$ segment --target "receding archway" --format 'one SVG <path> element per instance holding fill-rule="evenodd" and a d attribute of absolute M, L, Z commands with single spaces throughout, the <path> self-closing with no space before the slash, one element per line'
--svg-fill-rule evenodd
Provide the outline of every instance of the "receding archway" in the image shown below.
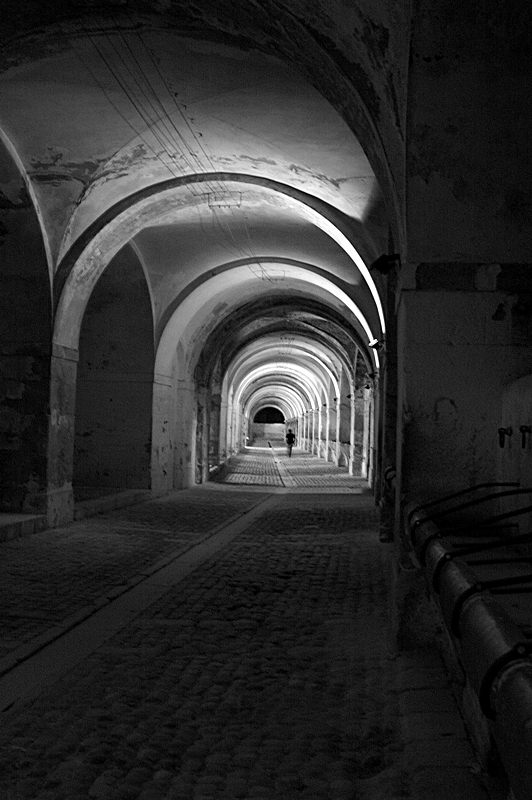
<path fill-rule="evenodd" d="M 252 420 L 249 424 L 248 431 L 247 444 L 254 445 L 277 444 L 282 441 L 284 437 L 285 417 L 282 411 L 278 407 L 271 405 L 264 405 L 253 415 Z"/>
<path fill-rule="evenodd" d="M 102 275 L 91 295 L 81 326 L 76 401 L 73 483 L 75 499 L 80 499 L 112 489 L 150 488 L 152 395 L 154 355 L 152 310 L 144 273 L 133 250 L 126 246 L 113 260 Z M 128 291 L 123 292 L 127 281 Z"/>

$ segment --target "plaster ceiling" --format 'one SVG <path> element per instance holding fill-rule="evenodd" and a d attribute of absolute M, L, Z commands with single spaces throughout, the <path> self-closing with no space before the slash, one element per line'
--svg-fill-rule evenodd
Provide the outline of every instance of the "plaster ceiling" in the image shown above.
<path fill-rule="evenodd" d="M 357 220 L 363 219 L 377 195 L 375 176 L 354 134 L 315 89 L 285 64 L 258 51 L 245 52 L 221 45 L 185 39 L 165 30 L 145 31 L 140 35 L 102 26 L 84 36 L 64 26 L 64 51 L 51 57 L 38 58 L 7 70 L 0 77 L 3 127 L 20 156 L 35 187 L 54 253 L 67 245 L 108 208 L 141 189 L 170 178 L 205 172 L 231 172 L 275 180 L 318 198 Z M 223 181 L 210 181 L 209 192 L 224 191 Z M 57 214 L 60 198 L 62 215 Z"/>
<path fill-rule="evenodd" d="M 288 296 L 304 310 L 312 299 L 339 315 L 378 365 L 378 355 L 367 350 L 367 341 L 384 330 L 384 318 L 376 284 L 365 266 L 386 241 L 387 225 L 379 230 L 366 224 L 382 200 L 376 178 L 356 135 L 322 95 L 294 67 L 255 48 L 242 49 L 210 40 L 186 37 L 163 27 L 125 28 L 93 15 L 80 23 L 60 23 L 32 37 L 31 54 L 0 74 L 1 130 L 31 184 L 60 297 L 56 341 L 75 347 L 79 322 L 92 287 L 114 253 L 130 242 L 145 269 L 160 340 L 158 367 L 164 373 L 179 340 L 185 349 L 192 369 L 207 341 L 222 321 L 248 301 Z M 259 320 L 254 356 L 249 349 L 239 386 L 244 385 L 254 369 L 271 382 L 288 386 L 296 373 L 304 384 L 330 370 L 330 357 L 323 341 L 316 335 L 315 355 L 310 358 L 308 341 L 298 332 L 298 345 L 290 356 L 269 347 L 267 336 L 261 340 Z M 226 334 L 235 344 L 241 327 L 237 324 Z M 44 46 L 53 32 L 54 48 Z"/>

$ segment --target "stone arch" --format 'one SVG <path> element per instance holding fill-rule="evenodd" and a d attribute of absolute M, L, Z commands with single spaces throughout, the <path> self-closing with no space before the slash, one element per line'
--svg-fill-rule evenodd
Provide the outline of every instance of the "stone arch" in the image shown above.
<path fill-rule="evenodd" d="M 75 347 L 79 333 L 79 323 L 92 289 L 109 260 L 144 227 L 157 218 L 163 207 L 166 211 L 170 206 L 190 205 L 190 196 L 186 194 L 180 199 L 178 192 L 191 184 L 208 182 L 212 180 L 262 186 L 295 205 L 298 212 L 307 216 L 337 242 L 352 260 L 360 272 L 370 291 L 374 301 L 382 334 L 385 328 L 383 304 L 377 284 L 351 240 L 352 231 L 337 211 L 311 196 L 280 183 L 250 175 L 227 173 L 194 175 L 170 180 L 149 187 L 130 196 L 114 206 L 102 215 L 71 248 L 59 265 L 55 278 L 55 293 L 58 298 L 55 331 L 55 340 L 63 345 Z M 159 336 L 174 308 L 168 310 L 157 326 Z M 191 291 L 204 279 L 199 278 L 197 282 L 191 282 Z"/>
<path fill-rule="evenodd" d="M 108 489 L 150 489 L 151 428 L 154 360 L 152 307 L 145 276 L 134 249 L 126 245 L 111 261 L 94 287 L 81 324 L 77 381 L 73 471 L 73 485 L 75 498 L 85 499 Z"/>
<path fill-rule="evenodd" d="M 229 312 L 240 304 L 257 297 L 256 279 L 245 266 L 240 265 L 231 271 L 211 274 L 182 299 L 169 320 L 159 342 L 156 360 L 156 374 L 166 381 L 164 389 L 161 382 L 161 401 L 154 409 L 154 486 L 172 486 L 168 464 L 160 462 L 160 454 L 174 449 L 177 458 L 187 460 L 177 466 L 175 480 L 187 486 L 197 480 L 205 480 L 208 474 L 207 462 L 209 388 L 203 380 L 198 386 L 195 376 L 195 369 L 206 341 Z M 299 267 L 293 267 L 291 275 L 283 290 L 277 290 L 277 296 L 283 296 L 284 292 L 296 290 L 300 299 L 315 296 L 326 304 L 338 304 L 338 308 L 342 307 L 344 319 L 350 318 L 353 326 L 360 326 L 358 337 L 367 336 L 367 323 L 360 325 L 354 302 L 333 282 Z M 175 374 L 175 354 L 178 341 L 184 344 L 188 356 L 183 373 Z M 165 423 L 172 415 L 177 391 L 181 420 L 177 420 L 175 438 L 172 445 L 173 431 Z M 228 440 L 233 445 L 241 440 L 240 423 L 236 434 L 234 429 Z M 270 298 L 274 296 L 269 284 L 261 290 Z"/>
<path fill-rule="evenodd" d="M 59 420 L 50 414 L 50 363 L 52 355 L 51 331 L 52 327 L 51 314 L 52 306 L 49 263 L 37 206 L 29 182 L 12 144 L 0 129 L 0 376 L 0 509 L 5 511 L 47 513 L 50 481 L 55 484 L 60 464 L 48 469 L 49 450 L 48 443 L 49 423 L 59 424 Z"/>
<path fill-rule="evenodd" d="M 343 53 L 343 31 L 336 25 L 321 27 L 319 17 L 312 21 L 276 1 L 271 12 L 278 22 L 273 29 L 267 16 L 248 0 L 215 10 L 215 4 L 205 3 L 191 13 L 186 3 L 180 3 L 177 17 L 171 6 L 165 8 L 147 3 L 140 16 L 131 8 L 124 13 L 114 6 L 105 26 L 105 36 L 128 34 L 133 28 L 137 35 L 164 35 L 190 39 L 191 23 L 194 31 L 193 37 L 247 53 L 254 51 L 272 56 L 292 69 L 316 89 L 346 123 L 360 141 L 378 179 L 390 221 L 391 239 L 395 250 L 402 250 L 405 236 L 402 209 L 404 194 L 404 153 L 401 79 L 396 76 L 398 72 L 406 82 L 406 64 L 399 58 L 394 58 L 383 43 L 397 36 L 400 49 L 406 48 L 409 15 L 395 13 L 388 23 L 380 8 L 377 20 L 373 21 L 358 12 L 353 22 L 353 40 L 359 43 L 356 59 Z M 62 13 L 75 31 L 71 40 L 56 27 L 44 28 L 42 35 L 45 43 L 56 53 L 66 52 L 81 35 L 75 30 L 80 11 L 74 7 Z M 91 20 L 90 14 L 83 14 L 82 26 L 85 36 L 102 36 L 102 19 L 106 17 L 105 8 L 98 7 L 98 19 Z M 33 36 L 24 41 L 24 33 L 18 29 L 17 50 L 22 53 L 33 49 Z M 90 187 L 91 195 L 97 183 L 104 187 L 111 164 L 100 164 L 100 173 Z M 69 226 L 61 248 L 71 246 Z M 103 195 L 95 200 L 95 207 L 105 207 Z M 72 216 L 85 213 L 83 200 Z M 39 21 L 40 27 L 46 26 L 46 13 Z"/>

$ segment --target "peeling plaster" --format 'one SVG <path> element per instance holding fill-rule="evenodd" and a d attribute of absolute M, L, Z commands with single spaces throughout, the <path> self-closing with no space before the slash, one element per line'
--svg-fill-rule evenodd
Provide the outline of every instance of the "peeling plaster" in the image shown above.
<path fill-rule="evenodd" d="M 47 182 L 56 183 L 64 181 L 73 180 L 78 181 L 86 186 L 97 172 L 104 160 L 102 159 L 93 161 L 75 162 L 61 162 L 61 154 L 56 154 L 47 161 L 43 160 L 32 159 L 29 171 L 29 176 L 33 181 L 42 183 Z M 62 171 L 49 169 L 61 165 Z"/>
<path fill-rule="evenodd" d="M 254 157 L 248 155 L 242 154 L 235 157 L 239 160 L 249 161 L 253 163 L 262 163 L 274 166 L 277 166 L 277 164 L 274 160 L 266 158 Z M 217 161 L 231 163 L 231 159 L 225 158 L 221 158 Z"/>
<path fill-rule="evenodd" d="M 307 177 L 331 184 L 338 190 L 344 183 L 346 183 L 356 178 L 363 177 L 367 179 L 372 179 L 374 176 L 352 176 L 337 178 L 338 179 L 331 178 L 323 174 L 315 173 L 311 169 L 295 164 L 291 164 L 287 167 L 290 171 L 299 176 Z"/>
<path fill-rule="evenodd" d="M 44 173 L 30 172 L 29 175 L 30 179 L 35 183 L 40 184 L 50 184 L 54 186 L 58 186 L 64 182 L 77 181 L 81 183 L 84 187 L 86 184 L 85 180 L 68 174 L 49 172 Z"/>

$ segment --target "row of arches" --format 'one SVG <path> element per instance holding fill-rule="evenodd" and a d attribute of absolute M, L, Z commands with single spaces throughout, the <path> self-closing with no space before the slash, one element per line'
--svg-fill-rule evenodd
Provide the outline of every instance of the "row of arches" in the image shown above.
<path fill-rule="evenodd" d="M 95 285 L 86 307 L 80 331 L 74 422 L 73 485 L 77 487 L 148 488 L 163 491 L 207 480 L 212 472 L 250 440 L 250 425 L 258 409 L 275 402 L 287 424 L 296 429 L 300 446 L 365 477 L 372 474 L 372 447 L 376 376 L 361 353 L 355 329 L 343 347 L 333 336 L 337 328 L 346 338 L 346 325 L 314 301 L 304 313 L 300 300 L 296 305 L 279 295 L 275 304 L 271 296 L 238 308 L 238 332 L 234 319 L 229 323 L 234 335 L 225 337 L 217 327 L 207 341 L 192 372 L 187 374 L 187 358 L 180 340 L 173 346 L 176 356 L 166 382 L 153 372 L 156 368 L 151 307 L 144 273 L 131 248 L 125 248 L 114 258 Z M 160 433 L 158 448 L 152 440 L 154 433 Z M 120 289 L 127 282 L 127 295 Z"/>
<path fill-rule="evenodd" d="M 4 442 L 15 436 L 2 477 L 2 508 L 44 512 L 52 525 L 72 518 L 74 498 L 84 489 L 144 488 L 161 493 L 203 482 L 246 442 L 252 417 L 261 406 L 274 403 L 298 432 L 300 443 L 313 453 L 373 477 L 382 407 L 382 352 L 373 345 L 386 337 L 386 279 L 367 266 L 394 240 L 386 208 L 395 208 L 396 199 L 386 199 L 378 180 L 391 181 L 386 159 L 363 106 L 355 112 L 361 126 L 356 135 L 331 98 L 321 94 L 302 71 L 259 42 L 249 50 L 240 40 L 192 39 L 161 11 L 138 16 L 131 12 L 63 21 L 42 30 L 47 56 L 36 56 L 29 37 L 19 36 L 20 62 L 0 73 L 8 109 L 0 120 L 1 156 L 12 205 L 0 209 L 8 233 L 1 274 L 8 313 L 0 324 L 4 363 L 11 359 L 20 378 L 27 351 L 37 368 L 11 388 L 2 405 Z M 61 105 L 57 89 L 68 81 L 68 105 Z M 29 106 L 41 124 L 27 127 Z M 32 298 L 24 288 L 32 280 Z"/>
<path fill-rule="evenodd" d="M 57 521 L 70 515 L 73 500 L 69 489 L 92 487 L 101 489 L 144 488 L 162 492 L 208 479 L 211 472 L 245 443 L 250 419 L 259 404 L 275 401 L 298 431 L 301 445 L 321 456 L 356 469 L 356 397 L 364 382 L 364 409 L 358 408 L 358 418 L 366 421 L 361 474 L 367 474 L 370 456 L 370 421 L 374 408 L 374 381 L 379 355 L 367 346 L 373 332 L 357 306 L 338 284 L 297 264 L 269 266 L 268 278 L 257 292 L 257 277 L 244 263 L 211 272 L 207 279 L 190 289 L 175 308 L 157 342 L 153 299 L 138 249 L 129 241 L 103 266 L 87 277 L 86 267 L 78 265 L 69 282 L 85 280 L 83 304 L 78 287 L 76 303 L 59 301 L 49 371 L 54 399 L 50 425 L 40 433 L 57 468 Z M 42 510 L 42 492 L 28 490 L 18 505 L 28 510 Z M 214 308 L 238 288 L 239 298 L 229 313 L 217 320 Z M 342 314 L 335 305 L 338 296 L 357 313 Z M 277 279 L 280 287 L 271 288 L 271 281 Z M 34 469 L 35 486 L 40 482 Z M 79 315 L 72 313 L 77 302 Z M 67 281 L 65 292 L 72 291 Z"/>

